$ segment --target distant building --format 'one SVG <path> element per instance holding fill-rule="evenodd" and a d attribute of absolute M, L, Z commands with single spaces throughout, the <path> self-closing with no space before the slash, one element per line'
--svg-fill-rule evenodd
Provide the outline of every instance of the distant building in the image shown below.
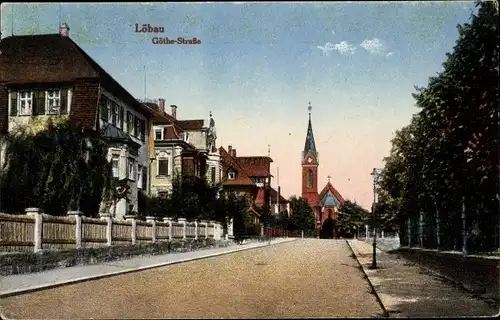
<path fill-rule="evenodd" d="M 222 160 L 222 182 L 224 193 L 233 192 L 241 196 L 246 196 L 249 200 L 246 212 L 251 213 L 254 218 L 254 222 L 257 223 L 258 219 L 267 208 L 272 211 L 271 207 L 270 188 L 272 176 L 270 172 L 270 165 L 273 161 L 269 156 L 238 157 L 236 151 L 232 146 L 228 146 L 227 152 L 222 146 L 219 149 Z"/>
<path fill-rule="evenodd" d="M 216 139 L 216 133 L 215 122 L 210 112 L 209 119 L 187 120 L 177 120 L 177 105 L 170 105 L 170 113 L 167 112 L 164 99 L 159 98 L 157 102 L 144 102 L 154 112 L 153 129 L 151 133 L 151 140 L 154 146 L 154 151 L 151 155 L 151 185 L 152 195 L 159 196 L 165 196 L 171 191 L 173 179 L 176 173 L 185 176 L 193 176 L 201 178 L 206 178 L 209 183 L 214 184 L 220 182 L 222 167 L 221 169 L 220 155 L 215 147 Z"/>
<path fill-rule="evenodd" d="M 138 212 L 138 189 L 148 192 L 149 152 L 148 133 L 151 126 L 152 112 L 138 101 L 74 42 L 69 36 L 69 27 L 63 23 L 58 34 L 15 36 L 8 37 L 0 40 L 0 134 L 4 135 L 20 126 L 27 126 L 36 131 L 45 127 L 49 119 L 55 123 L 64 118 L 81 126 L 89 133 L 98 133 L 109 141 L 108 160 L 112 163 L 114 176 L 119 179 L 127 179 L 130 187 L 129 203 L 123 198 L 111 212 L 121 219 L 126 213 Z M 41 127 L 33 127 L 37 123 L 43 123 Z M 4 160 L 2 151 L 2 164 Z"/>

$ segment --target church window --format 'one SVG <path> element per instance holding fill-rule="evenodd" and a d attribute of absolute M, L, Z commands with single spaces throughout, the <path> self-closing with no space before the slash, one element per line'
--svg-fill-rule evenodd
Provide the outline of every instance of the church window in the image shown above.
<path fill-rule="evenodd" d="M 309 170 L 307 174 L 307 184 L 308 188 L 312 188 L 313 186 L 313 174 L 311 170 Z"/>

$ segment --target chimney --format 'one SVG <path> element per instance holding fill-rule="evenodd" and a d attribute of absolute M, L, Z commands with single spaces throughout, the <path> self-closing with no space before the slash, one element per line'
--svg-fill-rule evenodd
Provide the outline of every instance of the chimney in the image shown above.
<path fill-rule="evenodd" d="M 164 111 L 165 113 L 165 99 L 161 98 L 159 98 L 158 101 L 158 107 L 159 111 L 163 113 Z"/>
<path fill-rule="evenodd" d="M 236 149 L 233 149 L 232 152 L 232 157 L 236 158 Z"/>
<path fill-rule="evenodd" d="M 64 37 L 68 37 L 69 35 L 70 28 L 69 27 L 66 23 L 63 23 L 60 28 L 60 35 Z"/>
<path fill-rule="evenodd" d="M 228 147 L 228 153 L 231 157 L 232 155 L 232 147 L 230 144 Z"/>
<path fill-rule="evenodd" d="M 171 105 L 171 115 L 175 120 L 176 118 L 176 112 L 177 106 L 175 105 Z"/>

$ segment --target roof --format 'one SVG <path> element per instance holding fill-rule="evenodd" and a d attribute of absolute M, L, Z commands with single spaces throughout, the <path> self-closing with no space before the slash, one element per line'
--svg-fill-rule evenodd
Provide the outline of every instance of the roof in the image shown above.
<path fill-rule="evenodd" d="M 69 37 L 65 37 L 58 34 L 43 34 L 39 35 L 10 36 L 0 40 L 0 83 L 11 85 L 73 82 L 79 79 L 95 79 L 108 90 L 137 110 L 147 115 L 151 115 L 150 110 L 146 108 L 138 101 L 80 47 Z M 94 110 L 90 115 L 87 109 L 85 115 L 77 115 L 87 118 L 81 122 L 95 122 L 97 111 L 97 103 Z"/>
<path fill-rule="evenodd" d="M 204 126 L 204 120 L 177 120 L 176 123 L 183 129 L 188 131 L 197 130 L 201 130 Z"/>
<path fill-rule="evenodd" d="M 276 204 L 277 202 L 278 195 L 278 191 L 273 188 L 270 188 L 270 192 L 271 202 L 272 204 Z M 279 202 L 282 203 L 288 203 L 288 202 L 281 194 L 279 197 Z"/>
<path fill-rule="evenodd" d="M 223 169 L 223 176 L 221 179 L 224 185 L 255 185 L 254 181 L 248 176 L 244 169 L 240 164 L 238 160 L 234 158 L 222 147 L 218 148 L 222 159 Z M 232 167 L 237 173 L 235 179 L 230 180 L 226 178 L 228 174 L 227 171 Z"/>
<path fill-rule="evenodd" d="M 269 157 L 256 156 L 252 157 L 236 157 L 236 159 L 248 176 L 253 177 L 268 177 L 270 174 L 270 163 L 274 161 Z"/>
<path fill-rule="evenodd" d="M 123 142 L 124 142 L 138 147 L 141 146 L 131 139 L 129 135 L 128 135 L 120 129 L 115 126 L 108 123 L 101 128 L 101 136 L 112 141 Z"/>
<path fill-rule="evenodd" d="M 321 192 L 319 196 L 320 200 L 320 206 L 329 206 L 327 205 L 333 206 L 333 205 L 337 206 L 342 205 L 344 204 L 344 200 L 342 196 L 340 194 L 333 186 L 330 182 L 328 182 Z"/>
<path fill-rule="evenodd" d="M 317 150 L 316 152 L 315 140 L 312 128 L 311 117 L 309 113 L 309 119 L 306 137 L 304 149 L 303 153 L 304 157 L 305 157 L 310 150 L 316 157 Z"/>

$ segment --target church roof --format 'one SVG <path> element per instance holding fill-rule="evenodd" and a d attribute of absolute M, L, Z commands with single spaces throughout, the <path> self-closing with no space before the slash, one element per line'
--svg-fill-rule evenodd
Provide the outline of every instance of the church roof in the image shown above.
<path fill-rule="evenodd" d="M 303 153 L 304 157 L 306 156 L 309 151 L 312 151 L 315 156 L 317 152 L 316 150 L 315 141 L 312 126 L 311 119 L 311 115 L 309 112 L 309 119 L 307 132 L 304 149 Z"/>
<path fill-rule="evenodd" d="M 320 205 L 323 206 L 340 206 L 344 204 L 344 200 L 343 198 L 340 194 L 333 186 L 329 181 L 325 187 L 324 187 L 319 196 L 320 200 Z"/>

